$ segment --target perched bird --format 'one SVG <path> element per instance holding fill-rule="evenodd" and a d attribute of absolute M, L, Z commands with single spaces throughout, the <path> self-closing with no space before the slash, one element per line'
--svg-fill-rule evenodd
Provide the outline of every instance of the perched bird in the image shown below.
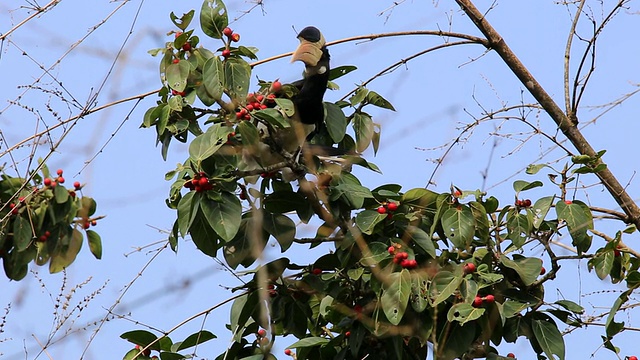
<path fill-rule="evenodd" d="M 294 106 L 294 114 L 288 118 L 291 127 L 280 129 L 274 134 L 270 134 L 275 142 L 284 150 L 291 154 L 295 153 L 305 146 L 305 142 L 311 139 L 315 133 L 324 123 L 324 110 L 323 99 L 329 81 L 330 57 L 324 37 L 317 28 L 310 26 L 301 30 L 297 37 L 300 42 L 292 57 L 292 62 L 299 61 L 303 62 L 305 66 L 302 79 L 293 83 L 299 92 L 291 98 Z M 267 145 L 262 142 L 252 154 L 253 160 L 264 167 L 283 161 L 282 157 Z M 287 178 L 291 175 L 282 174 Z"/>

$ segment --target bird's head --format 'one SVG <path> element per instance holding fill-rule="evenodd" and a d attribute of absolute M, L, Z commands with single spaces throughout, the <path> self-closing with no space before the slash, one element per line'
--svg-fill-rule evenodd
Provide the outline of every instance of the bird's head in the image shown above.
<path fill-rule="evenodd" d="M 325 41 L 324 37 L 320 31 L 316 27 L 308 26 L 303 29 L 297 36 L 300 42 L 292 57 L 292 62 L 297 61 L 301 61 L 308 67 L 315 67 L 326 52 Z"/>

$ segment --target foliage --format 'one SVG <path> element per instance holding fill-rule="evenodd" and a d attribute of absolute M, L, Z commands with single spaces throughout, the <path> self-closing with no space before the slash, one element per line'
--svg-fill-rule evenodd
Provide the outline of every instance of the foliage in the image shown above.
<path fill-rule="evenodd" d="M 4 270 L 7 277 L 13 280 L 21 280 L 28 273 L 28 266 L 32 261 L 39 266 L 49 264 L 50 273 L 58 273 L 73 263 L 82 246 L 84 230 L 90 251 L 98 260 L 103 255 L 100 234 L 88 228 L 100 217 L 94 217 L 97 205 L 94 199 L 81 195 L 81 186 L 67 188 L 63 185 L 64 179 L 60 170 L 58 170 L 58 177 L 52 177 L 46 165 L 41 163 L 41 173 L 32 172 L 29 179 L 14 177 L 4 174 L 0 177 L 0 257 L 3 261 Z"/>
<path fill-rule="evenodd" d="M 203 34 L 224 43 L 216 52 L 194 46 L 201 41 L 188 27 L 193 11 L 173 20 L 180 30 L 164 49 L 151 50 L 152 55 L 162 55 L 160 69 L 163 86 L 157 105 L 147 111 L 142 126 L 155 128 L 164 158 L 172 138 L 186 143 L 192 134 L 188 159 L 166 177 L 175 180 L 166 204 L 178 211 L 170 242 L 176 250 L 179 237 L 190 236 L 202 253 L 214 257 L 222 255 L 231 269 L 252 266 L 272 236 L 284 254 L 296 239 L 296 220 L 317 226 L 316 235 L 307 241 L 313 247 L 325 242 L 334 243 L 336 248 L 308 265 L 283 257 L 253 269 L 253 280 L 233 290 L 243 292 L 234 300 L 229 327 L 235 341 L 218 359 L 273 359 L 270 350 L 277 336 L 292 335 L 300 339 L 291 345 L 298 359 L 426 358 L 430 343 L 437 359 L 474 358 L 504 359 L 494 346 L 525 337 L 540 358 L 565 359 L 564 342 L 559 323 L 580 328 L 584 309 L 571 300 L 544 302 L 544 284 L 554 279 L 561 266 L 549 243 L 567 232 L 579 254 L 590 254 L 589 267 L 602 279 L 608 277 L 614 282 L 627 281 L 629 292 L 637 287 L 639 260 L 619 250 L 622 233 L 594 252 L 591 231 L 594 227 L 592 209 L 582 201 L 567 199 L 566 188 L 576 174 L 597 173 L 606 165 L 598 162 L 601 156 L 577 156 L 556 174 L 551 182 L 557 189 L 534 201 L 521 197 L 525 191 L 544 186 L 543 182 L 514 181 L 515 203 L 501 206 L 496 198 L 478 191 L 465 192 L 453 186 L 450 193 L 438 193 L 421 188 L 402 191 L 401 185 L 387 184 L 371 190 L 363 186 L 350 169 L 355 164 L 377 171 L 377 167 L 359 156 L 371 143 L 377 151 L 380 130 L 363 108 L 368 105 L 394 110 L 390 103 L 372 90 L 361 87 L 346 101 L 325 104 L 325 127 L 310 142 L 338 148 L 350 154 L 332 159 L 303 151 L 299 161 L 282 147 L 278 140 L 291 125 L 288 119 L 296 111 L 290 100 L 297 92 L 295 85 L 285 85 L 282 91 L 273 91 L 272 82 L 260 80 L 256 92 L 249 93 L 251 63 L 258 49 L 235 45 L 230 36 L 222 36 L 229 19 L 221 1 L 204 1 L 200 17 Z M 523 246 L 537 242 L 545 248 L 551 269 L 545 270 L 541 258 L 524 256 Z M 142 342 L 131 342 L 169 354 L 163 338 Z M 607 325 L 608 341 L 623 328 L 611 318 Z M 258 334 L 253 342 L 247 339 L 260 331 L 267 328 L 270 338 Z M 527 172 L 532 174 L 548 166 L 532 165 Z M 344 74 L 347 67 L 333 72 L 332 81 Z M 628 299 L 622 296 L 612 314 Z M 204 131 L 197 122 L 206 116 Z M 345 131 L 350 123 L 354 136 Z M 198 99 L 206 108 L 194 106 Z"/>

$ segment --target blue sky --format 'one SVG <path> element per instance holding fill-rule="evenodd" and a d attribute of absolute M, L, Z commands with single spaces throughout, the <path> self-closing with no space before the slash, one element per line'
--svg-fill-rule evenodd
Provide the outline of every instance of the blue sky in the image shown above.
<path fill-rule="evenodd" d="M 68 180 L 88 183 L 84 193 L 98 200 L 98 213 L 108 216 L 95 227 L 104 241 L 103 261 L 95 261 L 85 247 L 67 274 L 69 286 L 91 279 L 76 296 L 77 300 L 108 282 L 74 324 L 74 329 L 100 319 L 151 258 L 176 217 L 164 204 L 170 183 L 164 180 L 164 174 L 187 157 L 186 147 L 174 143 L 166 163 L 155 146 L 155 131 L 139 129 L 143 113 L 156 102 L 153 96 L 143 100 L 130 114 L 134 101 L 82 118 L 50 159 L 50 169 L 63 168 Z M 202 5 L 200 1 L 144 2 L 136 19 L 140 1 L 123 2 L 64 0 L 49 12 L 16 30 L 0 51 L 0 128 L 9 146 L 43 128 L 33 113 L 11 103 L 43 71 L 23 53 L 48 68 L 92 28 L 122 4 L 119 10 L 50 71 L 81 104 L 108 79 L 97 99 L 98 105 L 159 88 L 158 63 L 146 50 L 163 46 L 173 28 L 168 16 L 171 11 L 180 14 Z M 421 57 L 368 85 L 392 102 L 397 111 L 373 110 L 374 120 L 382 125 L 382 144 L 378 155 L 365 154 L 383 170 L 383 175 L 360 171 L 356 174 L 370 187 L 385 183 L 401 183 L 405 189 L 425 186 L 436 166 L 430 160 L 443 156 L 442 146 L 484 110 L 534 101 L 494 53 L 485 53 L 478 44 L 441 50 Z M 258 47 L 260 59 L 291 51 L 297 46 L 296 31 L 313 24 L 322 30 L 327 41 L 366 34 L 400 31 L 441 29 L 478 35 L 477 31 L 451 1 L 405 2 L 380 16 L 392 1 L 264 1 L 263 12 L 259 7 L 230 25 L 241 37 L 241 44 Z M 235 287 L 239 282 L 212 259 L 195 250 L 192 242 L 181 240 L 177 255 L 165 249 L 137 279 L 115 312 L 165 331 L 192 314 L 212 306 L 232 295 L 222 286 Z M 545 187 L 530 193 L 532 199 L 555 191 L 543 172 L 533 177 L 521 172 L 527 164 L 563 158 L 557 150 L 539 159 L 553 145 L 539 136 L 523 143 L 529 129 L 517 122 L 496 120 L 478 125 L 469 141 L 450 152 L 437 172 L 431 190 L 446 191 L 452 183 L 465 190 L 487 189 L 505 204 L 513 200 L 512 180 L 543 180 Z M 566 8 L 551 1 L 500 1 L 487 17 L 547 91 L 563 106 L 563 56 L 571 19 Z M 38 345 L 52 329 L 52 299 L 59 293 L 61 275 L 49 275 L 46 268 L 33 267 L 42 283 L 32 275 L 17 283 L 0 278 L 0 307 L 12 303 L 4 333 L 0 334 L 0 359 L 36 359 Z M 598 41 L 596 69 L 578 114 L 584 125 L 602 111 L 597 107 L 637 89 L 640 78 L 637 62 L 640 54 L 637 8 L 632 8 L 616 17 Z M 596 150 L 607 149 L 604 160 L 634 197 L 638 199 L 636 148 L 638 98 L 633 97 L 583 129 Z M 444 41 L 438 37 L 412 36 L 342 44 L 331 48 L 332 66 L 355 65 L 359 70 L 338 80 L 341 90 L 327 93 L 326 100 L 335 100 L 391 63 Z M 619 289 L 588 275 L 585 264 L 567 263 L 560 279 L 546 287 L 547 301 L 564 297 L 581 302 L 590 314 L 604 313 Z M 84 359 L 120 358 L 131 346 L 119 336 L 122 332 L 144 327 L 122 319 L 107 322 L 91 345 Z M 224 308 L 177 331 L 174 341 L 204 327 L 220 337 L 199 351 L 200 357 L 213 358 L 228 345 L 228 335 L 222 324 L 228 322 L 228 308 Z M 597 349 L 603 329 L 594 327 L 576 331 L 566 338 L 568 359 L 594 355 L 599 359 L 617 359 L 611 352 Z M 19 102 L 37 109 L 49 127 L 58 122 L 44 106 L 48 101 L 63 120 L 79 112 L 38 90 L 29 90 Z M 282 59 L 256 67 L 253 79 L 292 81 L 300 78 L 301 66 Z M 68 336 L 48 349 L 53 359 L 78 359 L 90 335 L 90 330 Z M 0 34 L 29 15 L 26 1 L 11 0 L 0 5 Z M 575 197 L 601 207 L 618 208 L 603 188 L 597 185 L 576 192 Z M 534 356 L 523 338 L 517 343 L 500 346 L 501 351 L 517 353 L 522 360 Z M 227 1 L 231 19 L 239 17 L 252 4 L 242 1 Z M 291 255 L 299 263 L 314 261 L 313 253 L 299 245 Z M 627 354 L 634 349 L 633 334 L 618 336 L 615 343 Z M 553 134 L 553 122 L 542 114 L 533 114 L 530 119 Z M 111 74 L 107 72 L 133 25 L 133 31 Z M 598 222 L 597 228 L 612 235 L 622 225 Z M 27 147 L 13 153 L 23 172 Z M 596 19 L 600 20 L 603 11 L 596 2 L 588 2 Z M 216 49 L 220 45 L 197 31 L 207 48 Z M 637 313 L 619 315 L 637 327 Z M 590 25 L 584 21 L 577 29 L 587 36 Z M 636 249 L 637 233 L 624 240 Z M 581 177 L 583 185 L 595 184 L 595 177 Z M 52 88 L 51 78 L 44 76 L 41 87 Z M 294 341 L 290 337 L 278 341 L 279 349 Z M 47 144 L 40 145 L 38 155 L 47 153 Z M 13 162 L 6 156 L 0 159 L 1 164 Z M 582 45 L 576 40 L 576 58 Z M 267 256 L 278 256 L 275 247 Z"/>

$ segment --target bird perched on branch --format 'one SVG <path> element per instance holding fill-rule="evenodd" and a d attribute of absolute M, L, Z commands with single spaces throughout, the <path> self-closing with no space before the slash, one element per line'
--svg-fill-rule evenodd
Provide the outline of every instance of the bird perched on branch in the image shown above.
<path fill-rule="evenodd" d="M 310 26 L 300 31 L 297 37 L 300 42 L 292 57 L 292 62 L 301 61 L 305 66 L 302 79 L 291 84 L 299 91 L 291 98 L 294 108 L 294 113 L 288 117 L 290 127 L 279 129 L 270 135 L 279 148 L 291 154 L 296 154 L 324 123 L 324 110 L 323 99 L 329 81 L 330 57 L 324 37 L 317 28 Z M 274 149 L 263 143 L 252 155 L 253 159 L 261 166 L 265 167 L 275 164 L 284 160 L 282 156 Z"/>

